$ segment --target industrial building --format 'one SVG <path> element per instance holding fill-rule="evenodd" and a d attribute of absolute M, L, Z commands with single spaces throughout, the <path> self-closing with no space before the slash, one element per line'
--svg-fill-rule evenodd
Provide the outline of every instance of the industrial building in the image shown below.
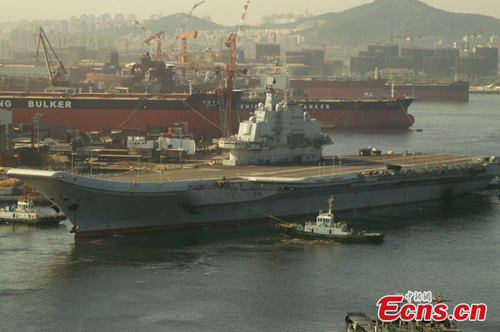
<path fill-rule="evenodd" d="M 351 75 L 356 76 L 363 76 L 378 69 L 406 69 L 421 73 L 425 73 L 426 76 L 433 78 L 456 78 L 470 80 L 478 80 L 482 77 L 492 77 L 498 74 L 498 47 L 476 47 L 469 52 L 460 52 L 460 50 L 455 48 L 428 49 L 418 48 L 402 48 L 399 51 L 399 45 L 369 45 L 367 51 L 360 51 L 358 56 L 351 57 L 350 66 Z"/>
<path fill-rule="evenodd" d="M 281 49 L 279 44 L 265 43 L 258 43 L 254 46 L 256 46 L 256 62 L 261 63 L 266 63 L 273 62 L 273 59 L 275 59 L 280 56 Z"/>

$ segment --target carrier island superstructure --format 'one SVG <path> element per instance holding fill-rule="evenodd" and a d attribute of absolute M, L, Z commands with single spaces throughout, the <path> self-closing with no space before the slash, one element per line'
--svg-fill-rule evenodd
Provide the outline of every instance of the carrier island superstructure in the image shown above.
<path fill-rule="evenodd" d="M 320 122 L 312 119 L 309 113 L 303 111 L 300 105 L 292 103 L 277 103 L 273 90 L 269 88 L 267 92 L 265 104 L 259 103 L 258 109 L 248 120 L 241 122 L 237 135 L 223 139 L 219 142 L 219 146 L 224 149 L 228 149 L 230 156 L 229 160 L 224 160 L 224 165 L 248 165 L 316 161 L 322 159 L 322 146 L 332 143 L 330 137 L 321 133 Z"/>
<path fill-rule="evenodd" d="M 263 138 L 267 137 L 267 143 L 271 143 L 272 131 L 263 131 L 272 128 L 277 128 L 276 121 L 287 112 L 295 113 L 293 105 L 282 105 L 278 107 L 272 97 L 268 97 L 266 105 L 260 107 L 255 119 L 250 120 L 250 130 L 264 130 L 258 135 L 239 136 L 248 131 L 248 127 L 241 129 L 238 136 L 223 140 L 233 155 L 233 161 L 229 160 L 229 164 L 244 164 L 257 158 L 266 165 L 247 165 L 239 166 L 211 165 L 160 172 L 103 178 L 95 178 L 58 171 L 44 171 L 20 169 L 9 169 L 8 175 L 25 181 L 35 188 L 61 209 L 72 223 L 76 238 L 145 232 L 236 223 L 268 219 L 273 216 L 285 219 L 317 213 L 331 195 L 335 195 L 337 211 L 392 205 L 437 199 L 456 194 L 463 194 L 486 188 L 492 179 L 500 173 L 500 164 L 498 158 L 424 154 L 420 153 L 388 154 L 375 156 L 344 156 L 341 164 L 321 162 L 324 166 L 318 167 L 317 152 L 321 150 L 320 140 L 326 141 L 307 114 L 294 115 L 295 121 L 289 128 L 293 132 L 297 133 L 302 142 L 294 142 L 297 138 L 288 134 L 286 144 L 266 145 Z M 291 159 L 306 162 L 268 165 L 266 163 L 286 161 Z M 252 153 L 248 146 L 256 146 Z M 245 149 L 238 148 L 240 142 Z M 291 147 L 301 147 L 297 151 Z M 263 121 L 268 124 L 257 125 Z"/>

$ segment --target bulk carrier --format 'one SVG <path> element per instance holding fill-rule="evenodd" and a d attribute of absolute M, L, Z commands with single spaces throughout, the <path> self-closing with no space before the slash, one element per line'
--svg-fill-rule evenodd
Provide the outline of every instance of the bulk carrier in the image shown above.
<path fill-rule="evenodd" d="M 38 112 L 42 114 L 44 122 L 50 124 L 66 124 L 70 127 L 86 131 L 99 131 L 105 128 L 135 128 L 143 132 L 150 126 L 171 126 L 177 122 L 184 122 L 195 136 L 206 138 L 221 136 L 221 121 L 228 97 L 224 90 L 218 89 L 207 91 L 193 90 L 186 93 L 78 93 L 56 92 L 18 92 L 0 91 L 0 108 L 13 111 L 13 123 L 29 123 Z M 324 99 L 318 100 L 300 100 L 304 110 L 310 112 L 311 116 L 320 121 L 324 128 L 338 128 L 351 129 L 355 128 L 376 129 L 407 129 L 415 123 L 415 118 L 407 111 L 414 99 L 408 98 L 360 99 Z M 232 128 L 237 128 L 238 120 L 248 119 L 258 107 L 260 99 L 242 99 L 243 90 L 234 90 L 231 104 L 236 113 L 233 117 Z"/>
<path fill-rule="evenodd" d="M 415 117 L 407 112 L 413 101 L 413 98 L 402 98 L 368 99 L 325 99 L 317 101 L 310 101 L 298 100 L 304 110 L 310 113 L 312 117 L 320 121 L 322 128 L 327 129 L 409 129 L 415 122 Z M 259 100 L 242 100 L 237 109 L 245 115 L 250 111 L 258 110 Z"/>
<path fill-rule="evenodd" d="M 309 98 L 329 99 L 352 98 L 360 99 L 365 97 L 365 95 L 370 94 L 379 97 L 384 97 L 388 96 L 385 87 L 387 80 L 381 79 L 353 80 L 355 79 L 338 79 L 316 78 L 294 78 L 290 79 L 290 88 L 302 90 Z"/>
<path fill-rule="evenodd" d="M 457 82 L 441 83 L 394 83 L 396 91 L 396 96 L 401 97 L 409 96 L 417 100 L 428 101 L 461 101 L 465 102 L 469 101 L 469 81 L 455 81 Z M 391 90 L 391 85 L 385 85 L 386 93 Z"/>
<path fill-rule="evenodd" d="M 26 92 L 0 91 L 0 108 L 13 111 L 13 123 L 29 123 L 37 113 L 41 113 L 46 124 L 66 124 L 70 127 L 86 131 L 99 131 L 106 128 L 133 128 L 143 132 L 150 126 L 170 126 L 178 122 L 186 123 L 189 131 L 199 138 L 220 137 L 227 117 L 227 102 L 231 99 L 231 108 L 236 113 L 230 117 L 230 128 L 237 128 L 238 121 L 249 119 L 261 100 L 249 99 L 242 100 L 243 91 L 220 87 L 221 81 L 208 90 L 202 90 L 197 86 L 186 87 L 176 82 L 174 68 L 161 61 L 153 61 L 147 53 L 131 70 L 131 74 L 124 89 L 116 89 L 114 93 L 82 93 L 70 88 L 52 92 Z M 320 100 L 303 101 L 303 107 L 325 127 L 345 128 L 404 129 L 411 127 L 414 122 L 414 117 L 407 112 L 413 100 L 408 98 L 398 99 L 345 99 L 325 98 Z M 235 80 L 236 84 L 242 80 Z"/>
<path fill-rule="evenodd" d="M 206 166 L 163 172 L 101 178 L 91 178 L 66 172 L 11 169 L 7 175 L 26 181 L 61 209 L 73 224 L 73 230 L 76 238 L 157 231 L 162 230 L 228 224 L 267 219 L 271 216 L 284 219 L 317 213 L 327 198 L 335 194 L 338 211 L 408 203 L 436 199 L 456 194 L 464 194 L 487 187 L 491 180 L 500 173 L 500 163 L 494 158 L 482 158 L 421 154 L 390 154 L 378 156 L 358 156 L 344 157 L 340 165 L 333 159 L 330 165 L 319 167 L 316 161 L 307 163 L 307 160 L 317 160 L 315 148 L 321 133 L 308 114 L 300 114 L 300 106 L 286 103 L 277 106 L 272 94 L 268 94 L 265 105 L 260 105 L 257 117 L 246 122 L 237 135 L 223 140 L 225 145 L 235 152 L 230 164 L 237 165 L 237 159 L 244 162 L 257 159 L 265 165 L 227 166 Z M 291 159 L 303 161 L 303 163 L 266 165 Z M 293 112 L 290 116 L 296 120 L 289 123 L 280 121 L 288 117 L 284 112 Z M 284 137 L 275 141 L 270 145 L 272 137 Z"/>
<path fill-rule="evenodd" d="M 30 123 L 31 119 L 38 113 L 42 114 L 44 122 L 49 124 L 58 123 L 66 124 L 71 127 L 86 131 L 98 131 L 105 128 L 135 128 L 142 131 L 146 130 L 148 126 L 159 126 L 172 125 L 177 122 L 184 122 L 188 124 L 190 132 L 195 133 L 199 136 L 212 137 L 219 137 L 221 133 L 220 124 L 221 110 L 219 106 L 220 100 L 226 100 L 226 94 L 219 91 L 211 91 L 209 92 L 177 93 L 154 94 L 128 93 L 82 93 L 70 94 L 59 92 L 26 93 L 20 92 L 0 92 L 0 108 L 12 111 L 13 123 Z M 237 108 L 241 95 L 241 91 L 233 91 L 233 109 Z"/>
<path fill-rule="evenodd" d="M 370 79 L 364 80 L 342 79 L 310 78 L 294 78 L 290 80 L 290 87 L 303 91 L 309 98 L 322 100 L 347 98 L 356 99 L 361 99 L 368 95 L 372 95 L 378 98 L 385 98 L 390 97 L 393 83 L 383 79 Z M 454 81 L 456 82 L 432 83 L 421 82 L 413 83 L 394 82 L 395 96 L 399 98 L 406 98 L 410 97 L 418 100 L 427 101 L 469 101 L 469 81 Z"/>
<path fill-rule="evenodd" d="M 104 128 L 137 128 L 143 131 L 149 126 L 159 126 L 172 125 L 177 122 L 184 122 L 188 124 L 190 132 L 202 137 L 217 137 L 221 135 L 220 122 L 221 111 L 220 100 L 224 100 L 216 90 L 211 92 L 157 94 L 148 94 L 130 93 L 126 94 L 92 93 L 70 94 L 55 92 L 25 93 L 21 92 L 0 92 L 0 108 L 13 111 L 13 123 L 29 123 L 36 113 L 41 113 L 46 124 L 60 123 L 86 131 L 98 131 Z M 311 113 L 312 117 L 318 119 L 324 127 L 382 129 L 406 129 L 414 125 L 415 119 L 407 110 L 414 99 L 388 99 L 384 100 L 337 100 L 303 101 L 303 109 Z M 233 94 L 233 108 L 238 114 L 232 118 L 236 121 L 246 119 L 258 108 L 259 100 L 241 100 L 242 92 L 235 90 Z M 232 125 L 237 128 L 237 121 Z"/>

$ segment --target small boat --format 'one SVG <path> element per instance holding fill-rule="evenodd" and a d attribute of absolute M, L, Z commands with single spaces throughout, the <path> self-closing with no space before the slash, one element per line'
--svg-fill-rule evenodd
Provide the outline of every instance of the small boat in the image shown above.
<path fill-rule="evenodd" d="M 347 332 L 371 332 L 375 331 L 382 332 L 461 332 L 460 328 L 456 326 L 455 322 L 447 319 L 441 322 L 431 321 L 401 321 L 399 320 L 391 322 L 383 322 L 375 318 L 369 317 L 364 313 L 348 313 L 345 319 Z"/>
<path fill-rule="evenodd" d="M 48 210 L 44 210 L 35 208 L 34 201 L 30 198 L 23 197 L 18 200 L 17 205 L 7 206 L 0 210 L 0 221 L 4 222 L 21 223 L 32 225 L 46 226 L 59 224 L 59 222 L 66 219 L 65 215 L 59 212 Z"/>
<path fill-rule="evenodd" d="M 492 179 L 488 187 L 489 188 L 493 189 L 497 189 L 500 190 L 500 177 L 496 177 Z"/>
<path fill-rule="evenodd" d="M 329 206 L 328 212 L 320 212 L 316 219 L 316 222 L 309 221 L 303 225 L 296 223 L 279 223 L 275 226 L 287 235 L 294 237 L 331 240 L 341 242 L 365 242 L 378 243 L 383 242 L 384 234 L 364 231 L 356 232 L 348 227 L 345 221 L 335 223 L 333 211 L 333 197 L 332 195 L 328 201 Z"/>

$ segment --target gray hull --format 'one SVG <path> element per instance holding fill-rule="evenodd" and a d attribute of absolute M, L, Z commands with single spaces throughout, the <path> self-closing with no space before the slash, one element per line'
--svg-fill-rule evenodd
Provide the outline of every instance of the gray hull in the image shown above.
<path fill-rule="evenodd" d="M 63 172 L 21 170 L 11 169 L 9 175 L 26 181 L 57 205 L 77 228 L 76 237 L 99 236 L 109 234 L 123 234 L 168 229 L 196 227 L 279 217 L 283 219 L 317 213 L 331 195 L 335 195 L 335 211 L 369 208 L 438 199 L 450 195 L 459 195 L 486 188 L 494 176 L 499 173 L 499 164 L 491 164 L 474 170 L 458 170 L 436 174 L 410 175 L 398 175 L 379 177 L 365 177 L 355 174 L 332 178 L 281 179 L 277 178 L 235 178 L 222 181 L 212 180 L 198 180 L 158 183 L 139 183 L 113 182 L 82 177 Z"/>

